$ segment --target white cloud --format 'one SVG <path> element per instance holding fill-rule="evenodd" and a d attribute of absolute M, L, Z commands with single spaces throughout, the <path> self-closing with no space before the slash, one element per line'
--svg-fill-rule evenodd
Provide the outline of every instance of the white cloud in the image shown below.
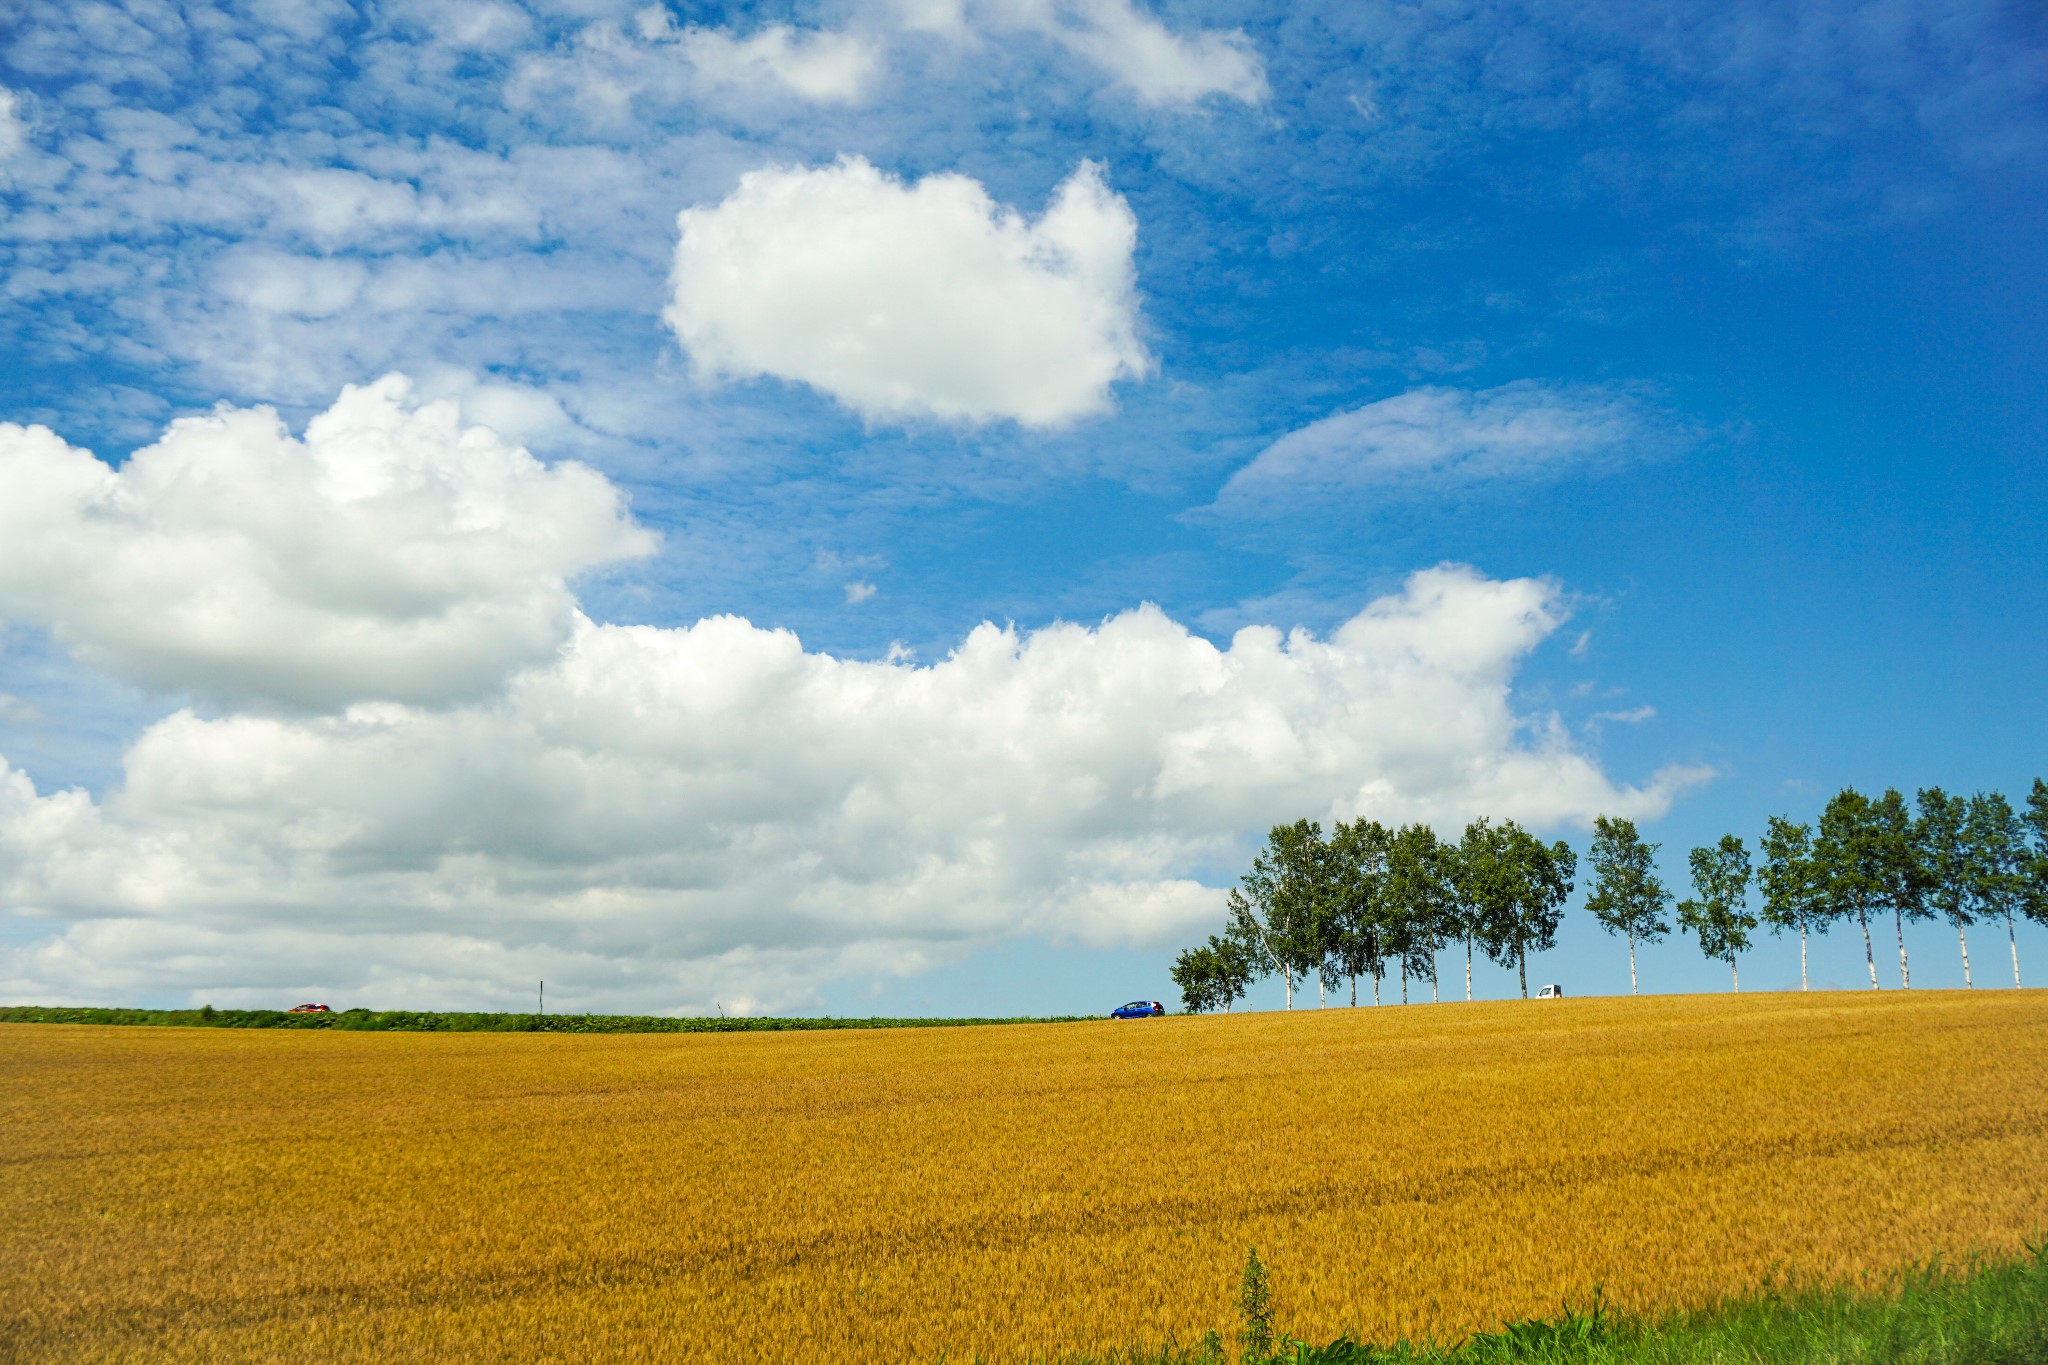
<path fill-rule="evenodd" d="M 115 470 L 42 427 L 0 427 L 0 617 L 44 626 L 83 660 L 157 688 L 302 707 L 334 706 L 369 697 L 438 704 L 488 691 L 513 670 L 548 660 L 569 636 L 576 606 L 565 580 L 579 571 L 650 551 L 653 539 L 628 522 L 619 493 L 599 475 L 573 462 L 549 468 L 484 428 L 461 428 L 454 403 L 414 404 L 403 376 L 345 392 L 295 440 L 273 410 L 220 408 L 208 416 L 183 419 Z"/>
<path fill-rule="evenodd" d="M 887 6 L 892 18 L 907 31 L 937 34 L 967 44 L 986 34 L 1000 37 L 1019 32 L 1033 33 L 1050 40 L 1126 85 L 1141 103 L 1157 106 L 1193 104 L 1213 94 L 1257 105 L 1269 94 L 1263 62 L 1251 40 L 1240 31 L 1201 30 L 1178 34 L 1131 0 L 895 0 Z"/>
<path fill-rule="evenodd" d="M 987 13 L 1039 31 L 1120 80 L 1146 105 L 1190 104 L 1213 94 L 1252 104 L 1262 103 L 1268 93 L 1263 64 L 1252 42 L 1240 31 L 1201 30 L 1191 34 L 1177 34 L 1129 0 L 996 0 L 981 7 Z"/>
<path fill-rule="evenodd" d="M 853 581 L 842 585 L 847 605 L 856 605 L 870 600 L 876 596 L 878 591 L 877 586 L 871 582 L 863 581 Z"/>
<path fill-rule="evenodd" d="M 20 113 L 20 101 L 16 92 L 0 86 L 0 163 L 10 159 L 27 146 L 27 126 Z"/>
<path fill-rule="evenodd" d="M 326 247 L 392 241 L 430 234 L 533 239 L 539 235 L 541 214 L 527 199 L 503 186 L 489 185 L 470 190 L 459 198 L 419 191 L 413 184 L 334 167 L 272 171 L 263 178 L 262 187 L 278 203 L 274 222 Z"/>
<path fill-rule="evenodd" d="M 505 92 L 513 107 L 531 109 L 563 96 L 593 122 L 624 127 L 637 108 L 736 96 L 745 104 L 788 95 L 820 107 L 861 104 L 872 94 L 905 34 L 937 34 L 961 44 L 1014 41 L 1016 34 L 1037 35 L 1110 76 L 1147 106 L 1186 106 L 1214 96 L 1260 105 L 1268 92 L 1263 62 L 1251 40 L 1239 30 L 1175 31 L 1129 0 L 900 0 L 868 7 L 861 24 L 840 30 L 804 29 L 771 22 L 744 36 L 731 29 L 678 25 L 666 5 L 642 7 L 627 25 L 608 19 L 586 25 L 563 47 L 523 58 Z"/>
<path fill-rule="evenodd" d="M 770 24 L 744 40 L 718 29 L 692 28 L 682 30 L 677 39 L 691 64 L 713 85 L 746 90 L 778 85 L 816 104 L 853 104 L 862 99 L 881 70 L 881 54 L 870 40 L 848 32 L 800 31 L 783 24 Z M 665 23 L 667 11 L 659 11 Z"/>
<path fill-rule="evenodd" d="M 748 173 L 728 199 L 681 213 L 667 320 L 704 376 L 774 376 L 812 385 L 874 420 L 926 417 L 973 422 L 1010 418 L 1029 426 L 1051 426 L 1107 410 L 1112 383 L 1147 373 L 1151 363 L 1138 339 L 1134 273 L 1135 217 L 1092 162 L 1081 164 L 1034 223 L 993 201 L 979 182 L 952 173 L 901 183 L 856 157 L 819 169 L 765 169 Z"/>
<path fill-rule="evenodd" d="M 1214 510 L 1229 515 L 1256 514 L 1315 495 L 1442 491 L 1486 483 L 1548 479 L 1573 470 L 1613 465 L 1662 453 L 1672 446 L 1674 435 L 1653 422 L 1634 398 L 1613 389 L 1522 381 L 1479 392 L 1428 386 L 1325 418 L 1278 439 L 1230 478 L 1217 498 Z"/>
<path fill-rule="evenodd" d="M 400 0 L 386 12 L 408 18 L 428 29 L 441 44 L 468 51 L 499 52 L 518 48 L 530 40 L 533 30 L 532 18 L 522 9 L 499 0 Z"/>
<path fill-rule="evenodd" d="M 629 27 L 607 20 L 584 26 L 564 48 L 522 58 L 505 89 L 512 107 L 531 110 L 565 100 L 591 122 L 620 127 L 629 125 L 639 109 L 662 109 L 713 98 L 726 105 L 766 106 L 794 99 L 817 106 L 860 104 L 883 72 L 884 50 L 870 37 L 856 32 L 804 29 L 773 22 L 744 37 L 725 29 L 676 25 L 665 6 L 639 9 Z"/>
<path fill-rule="evenodd" d="M 374 1003 L 516 1003 L 539 975 L 596 1008 L 708 1008 L 714 999 L 786 1009 L 837 976 L 912 973 L 1018 934 L 1098 946 L 1165 945 L 1210 927 L 1248 840 L 1273 821 L 1299 815 L 1429 819 L 1451 829 L 1481 811 L 1549 825 L 1609 813 L 1654 818 L 1696 773 L 1673 769 L 1643 788 L 1617 787 L 1550 717 L 1517 715 L 1509 691 L 1519 662 L 1564 619 L 1556 587 L 1445 567 L 1419 573 L 1326 638 L 1250 627 L 1219 649 L 1147 606 L 1090 626 L 1058 624 L 1030 634 L 983 624 L 940 663 L 856 662 L 805 651 L 793 635 L 722 616 L 679 629 L 578 625 L 567 650 L 484 701 L 436 709 L 377 702 L 314 718 L 174 715 L 149 728 L 125 755 L 125 779 L 98 804 L 75 790 L 39 797 L 20 773 L 0 771 L 0 902 L 58 923 L 44 941 L 0 952 L 0 996 L 51 999 L 178 991 L 228 1004 L 316 990 Z"/>

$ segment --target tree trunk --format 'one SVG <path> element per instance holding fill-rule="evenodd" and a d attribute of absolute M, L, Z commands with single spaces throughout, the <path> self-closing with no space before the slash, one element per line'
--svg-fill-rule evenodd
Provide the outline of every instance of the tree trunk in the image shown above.
<path fill-rule="evenodd" d="M 1966 989 L 1973 989 L 1973 984 L 1965 928 L 1960 918 L 1957 922 Z"/>
<path fill-rule="evenodd" d="M 1357 976 L 1354 972 L 1350 977 L 1350 1007 L 1355 1008 L 1357 1004 Z"/>
<path fill-rule="evenodd" d="M 1383 977 L 1383 968 L 1373 974 L 1373 1003 L 1376 1008 L 1381 1004 L 1381 988 Z"/>
<path fill-rule="evenodd" d="M 1803 993 L 1808 990 L 1808 959 L 1807 928 L 1803 915 L 1799 922 L 1800 934 L 1801 960 L 1801 988 Z"/>
<path fill-rule="evenodd" d="M 1729 959 L 1731 970 L 1734 992 L 1739 994 L 1739 970 L 1735 957 L 1732 953 Z"/>
<path fill-rule="evenodd" d="M 2021 976 L 2013 928 L 2013 921 L 2010 909 L 2007 909 L 2006 916 L 2016 989 L 2021 989 Z"/>
<path fill-rule="evenodd" d="M 1639 995 L 1637 969 L 1635 940 L 1632 932 L 1628 934 L 1628 942 L 1631 977 L 1631 996 Z"/>
<path fill-rule="evenodd" d="M 1522 998 L 1526 1000 L 1528 996 L 1526 973 L 1526 947 L 1524 942 L 1518 942 L 1517 951 L 1518 973 Z"/>
<path fill-rule="evenodd" d="M 1440 1004 L 1440 999 L 1438 971 L 1435 956 L 1432 954 L 1430 979 L 1432 990 L 1432 1004 Z"/>
<path fill-rule="evenodd" d="M 1870 978 L 1871 987 L 1874 991 L 1880 989 L 1874 965 L 1874 958 L 1867 920 L 1867 912 L 1859 908 L 1858 915 L 1866 952 L 1866 963 Z"/>
<path fill-rule="evenodd" d="M 1286 995 L 1286 1009 L 1291 1012 L 1294 984 L 1291 972 L 1282 971 Z"/>
<path fill-rule="evenodd" d="M 1467 1002 L 1471 1002 L 1473 998 L 1472 980 L 1473 970 L 1473 943 L 1469 935 L 1465 942 L 1467 950 L 1465 961 L 1465 998 Z"/>
<path fill-rule="evenodd" d="M 1408 991 L 1408 972 L 1407 965 L 1404 959 L 1401 971 L 1401 992 L 1402 998 L 1401 1003 L 1405 1006 L 1409 1004 Z"/>
<path fill-rule="evenodd" d="M 1326 984 L 1319 970 L 1318 980 L 1319 1008 L 1327 1008 L 1326 989 Z"/>
<path fill-rule="evenodd" d="M 1899 948 L 1902 982 L 1902 989 L 1910 990 L 1910 974 L 1906 948 L 1903 941 L 1903 925 L 1902 910 L 1895 905 L 1895 929 Z"/>

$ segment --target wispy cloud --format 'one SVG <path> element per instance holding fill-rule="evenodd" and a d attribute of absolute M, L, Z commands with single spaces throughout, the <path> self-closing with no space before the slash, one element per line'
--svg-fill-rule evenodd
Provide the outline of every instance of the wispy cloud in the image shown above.
<path fill-rule="evenodd" d="M 824 107 L 861 103 L 875 87 L 885 68 L 886 52 L 872 37 L 856 32 L 796 28 L 772 22 L 746 34 L 718 27 L 677 25 L 667 8 L 651 6 L 639 11 L 630 25 L 604 19 L 583 27 L 561 45 L 522 57 L 506 86 L 506 98 L 515 108 L 532 109 L 563 99 L 594 123 L 618 127 L 661 110 L 709 100 L 734 100 L 759 107 L 790 100 Z"/>
<path fill-rule="evenodd" d="M 1346 513 L 1369 511 L 1374 502 L 1426 498 L 1488 485 L 1527 483 L 1615 467 L 1669 453 L 1680 434 L 1628 391 L 1605 387 L 1522 381 L 1491 389 L 1421 388 L 1329 416 L 1275 440 L 1228 480 L 1206 513 L 1225 518 L 1254 518 L 1292 512 L 1312 503 L 1337 498 Z"/>
<path fill-rule="evenodd" d="M 15 91 L 0 86 L 0 163 L 6 162 L 27 145 L 28 131 L 25 120 L 21 117 L 21 99 Z"/>
<path fill-rule="evenodd" d="M 1264 65 L 1253 42 L 1240 31 L 1201 30 L 1178 34 L 1131 0 L 999 0 L 974 7 L 993 27 L 1009 23 L 1037 30 L 1115 77 L 1145 103 L 1153 105 L 1186 104 L 1217 95 L 1249 104 L 1262 103 L 1268 92 Z"/>

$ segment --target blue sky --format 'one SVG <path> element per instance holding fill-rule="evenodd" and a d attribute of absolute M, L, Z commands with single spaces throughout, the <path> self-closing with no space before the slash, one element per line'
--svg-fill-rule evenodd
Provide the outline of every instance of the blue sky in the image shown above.
<path fill-rule="evenodd" d="M 1840 784 L 2021 791 L 2042 770 L 2044 439 L 2048 412 L 2048 30 L 2025 4 L 1132 5 L 1124 0 L 933 0 L 727 9 L 421 0 L 379 5 L 21 5 L 0 36 L 0 422 L 0 745 L 0 986 L 10 998 L 254 1003 L 301 992 L 372 1004 L 517 1005 L 536 976 L 566 1008 L 1080 1012 L 1169 989 L 1164 968 L 1274 820 L 1511 815 L 1579 844 L 1594 813 L 1635 813 L 1678 884 L 1690 845 L 1812 811 Z M 1627 988 L 1623 950 L 1576 923 L 1538 973 L 1582 994 Z M 1719 989 L 1721 970 L 1675 940 L 1645 955 L 1653 989 Z M 1916 983 L 1961 983 L 1952 934 L 1915 928 Z M 1815 975 L 1853 985 L 1861 948 L 1837 931 Z M 1767 939 L 1746 979 L 1786 985 L 1797 954 Z M 1978 982 L 1997 981 L 2004 947 L 1979 931 Z"/>

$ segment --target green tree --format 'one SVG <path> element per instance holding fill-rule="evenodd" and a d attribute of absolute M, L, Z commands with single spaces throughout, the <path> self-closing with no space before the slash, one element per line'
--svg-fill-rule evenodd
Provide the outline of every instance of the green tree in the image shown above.
<path fill-rule="evenodd" d="M 1878 897 L 1874 829 L 1870 800 L 1852 788 L 1844 788 L 1828 801 L 1820 817 L 1813 856 L 1828 918 L 1854 915 L 1862 932 L 1871 989 L 1879 989 L 1868 919 Z"/>
<path fill-rule="evenodd" d="M 1491 880 L 1493 831 L 1488 820 L 1483 817 L 1467 826 L 1458 842 L 1440 841 L 1440 854 L 1446 876 L 1449 895 L 1445 929 L 1447 940 L 1461 941 L 1464 947 L 1464 986 L 1466 1002 L 1473 1001 L 1473 961 L 1490 897 L 1487 890 Z"/>
<path fill-rule="evenodd" d="M 1383 922 L 1389 956 L 1401 962 L 1404 1005 L 1407 1001 L 1407 982 L 1410 975 L 1430 980 L 1433 1002 L 1440 1001 L 1436 958 L 1453 928 L 1456 904 L 1448 850 L 1428 825 L 1418 823 L 1405 826 L 1391 839 Z"/>
<path fill-rule="evenodd" d="M 1933 914 L 1926 901 L 1927 879 L 1915 840 L 1913 818 L 1902 795 L 1893 787 L 1870 806 L 1872 827 L 1871 840 L 1872 872 L 1879 906 L 1893 911 L 1903 989 L 1910 989 L 1910 969 L 1902 926 L 1908 919 L 1925 919 Z"/>
<path fill-rule="evenodd" d="M 1218 976 L 1214 950 L 1206 945 L 1181 950 L 1169 970 L 1169 975 L 1179 989 L 1184 1011 L 1196 1014 L 1208 1012 L 1218 1006 L 1217 990 Z"/>
<path fill-rule="evenodd" d="M 1318 971 L 1326 950 L 1330 899 L 1327 849 L 1318 823 L 1306 819 L 1272 827 L 1266 846 L 1255 856 L 1252 867 L 1229 894 L 1229 939 L 1244 949 L 1255 965 L 1282 976 L 1289 1011 L 1297 982 Z"/>
<path fill-rule="evenodd" d="M 1940 787 L 1920 789 L 1915 796 L 1919 813 L 1912 826 L 1912 839 L 1928 908 L 1948 919 L 1957 929 L 1966 989 L 1974 989 L 1965 928 L 1974 918 L 1975 903 L 1972 894 L 1972 871 L 1966 838 L 1967 802 L 1963 797 L 1947 795 Z"/>
<path fill-rule="evenodd" d="M 1821 870 L 1814 857 L 1811 827 L 1773 816 L 1760 846 L 1763 860 L 1756 873 L 1762 897 L 1762 920 L 1776 933 L 1795 929 L 1800 937 L 1801 991 L 1808 990 L 1808 927 L 1825 926 L 1827 919 L 1825 888 Z"/>
<path fill-rule="evenodd" d="M 2026 913 L 2028 857 L 2025 824 L 2001 793 L 1975 794 L 1968 800 L 1963 832 L 1969 901 L 1974 916 L 2004 920 L 2007 930 L 2016 990 L 2022 985 L 2014 928 L 2014 910 Z"/>
<path fill-rule="evenodd" d="M 2023 867 L 2022 913 L 2037 922 L 2048 926 L 2048 783 L 2037 777 L 2033 782 L 2022 821 L 2029 831 L 2029 848 Z"/>
<path fill-rule="evenodd" d="M 1509 899 L 1501 830 L 1494 828 L 1489 818 L 1482 816 L 1467 824 L 1457 845 L 1454 865 L 1455 917 L 1457 932 L 1465 944 L 1465 982 L 1467 1002 L 1473 999 L 1473 962 L 1475 946 L 1488 942 L 1490 928 L 1507 914 L 1501 908 Z"/>
<path fill-rule="evenodd" d="M 1683 901 L 1676 907 L 1679 924 L 1697 935 L 1705 955 L 1725 960 L 1730 966 L 1735 991 L 1740 992 L 1737 954 L 1749 947 L 1749 931 L 1757 927 L 1758 919 L 1747 911 L 1747 891 L 1751 876 L 1750 858 L 1741 838 L 1725 834 L 1714 847 L 1694 848 L 1688 858 L 1696 896 Z"/>
<path fill-rule="evenodd" d="M 1483 817 L 1467 827 L 1457 857 L 1460 896 L 1470 932 L 1496 963 L 1516 965 L 1522 998 L 1528 997 L 1526 964 L 1529 952 L 1553 949 L 1565 899 L 1570 895 L 1577 862 L 1575 853 L 1562 841 L 1547 846 L 1510 819 L 1495 828 Z"/>
<path fill-rule="evenodd" d="M 1374 980 L 1374 1004 L 1379 1004 L 1379 984 L 1385 961 L 1382 920 L 1388 857 L 1393 835 L 1385 826 L 1361 817 L 1335 825 L 1328 845 L 1334 907 L 1331 919 L 1335 961 L 1350 981 L 1350 1004 L 1357 1006 L 1357 977 L 1368 974 Z"/>
<path fill-rule="evenodd" d="M 1236 1000 L 1244 997 L 1253 977 L 1252 964 L 1241 944 L 1211 935 L 1206 944 L 1182 951 L 1169 972 L 1181 990 L 1183 1005 L 1191 1014 L 1220 1009 L 1227 1014 Z"/>
<path fill-rule="evenodd" d="M 1638 994 L 1636 941 L 1657 941 L 1670 930 L 1662 915 L 1672 897 L 1654 871 L 1654 857 L 1660 845 L 1644 843 L 1631 819 L 1596 817 L 1594 837 L 1587 857 L 1595 877 L 1585 906 L 1610 933 L 1624 934 L 1628 944 L 1632 995 Z"/>

